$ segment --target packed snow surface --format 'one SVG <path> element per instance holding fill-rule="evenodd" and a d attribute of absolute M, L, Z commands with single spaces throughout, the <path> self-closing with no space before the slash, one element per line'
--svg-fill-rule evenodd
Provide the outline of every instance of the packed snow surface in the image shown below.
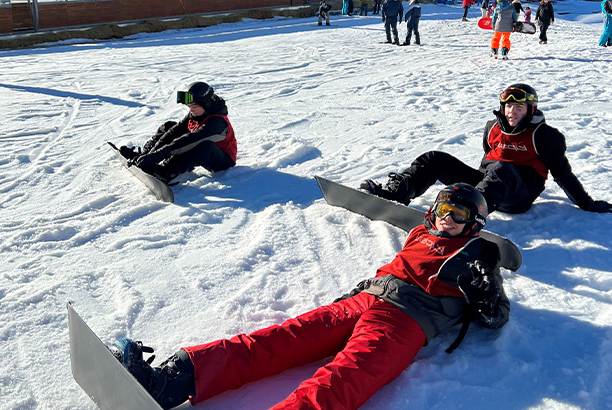
<path fill-rule="evenodd" d="M 537 35 L 513 34 L 508 62 L 488 58 L 491 33 L 475 26 L 480 10 L 475 5 L 463 23 L 461 6 L 423 5 L 420 46 L 398 47 L 386 44 L 380 16 L 356 17 L 332 16 L 332 27 L 317 27 L 316 18 L 249 21 L 206 28 L 138 35 L 121 40 L 51 44 L 26 50 L 0 51 L 0 144 L 0 409 L 95 409 L 94 405 L 74 381 L 70 369 L 66 304 L 69 300 L 105 343 L 127 336 L 154 347 L 160 360 L 181 348 L 272 325 L 331 301 L 393 258 L 401 248 L 406 232 L 325 204 L 313 178 L 316 174 L 355 187 L 366 177 L 385 182 L 388 173 L 403 169 L 418 155 L 433 149 L 452 153 L 476 168 L 481 158 L 483 126 L 498 106 L 498 93 L 512 82 L 526 82 L 536 87 L 547 122 L 567 135 L 567 155 L 577 176 L 594 198 L 612 202 L 612 85 L 611 78 L 612 50 L 596 46 L 603 27 L 598 2 L 555 2 L 557 14 L 547 45 L 539 45 Z M 456 338 L 456 328 L 426 346 L 402 375 L 375 395 L 362 409 L 611 409 L 612 401 L 612 214 L 591 214 L 576 207 L 552 180 L 529 212 L 519 215 L 493 213 L 486 228 L 513 240 L 523 252 L 524 264 L 517 272 L 503 271 L 506 291 L 513 304 L 509 323 L 498 332 L 473 326 L 461 347 L 450 356 L 443 351 Z M 239 145 L 238 166 L 213 175 L 201 169 L 182 176 L 171 205 L 158 201 L 119 162 L 105 143 L 142 145 L 163 122 L 184 117 L 186 108 L 175 103 L 175 92 L 198 80 L 210 83 L 227 102 Z M 224 394 L 195 407 L 201 410 L 265 409 L 283 399 L 322 363 L 311 364 Z M 426 210 L 440 185 L 413 202 L 414 207 Z M 401 24 L 401 41 L 407 29 Z"/>

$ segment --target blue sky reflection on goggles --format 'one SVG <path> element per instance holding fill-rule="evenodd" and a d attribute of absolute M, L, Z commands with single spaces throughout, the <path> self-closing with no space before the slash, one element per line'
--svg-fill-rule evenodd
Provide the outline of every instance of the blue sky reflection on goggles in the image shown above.
<path fill-rule="evenodd" d="M 462 205 L 443 201 L 435 203 L 433 210 L 436 216 L 442 219 L 450 214 L 451 217 L 454 222 L 462 224 L 470 221 L 471 214 L 470 209 Z"/>
<path fill-rule="evenodd" d="M 182 91 L 178 91 L 177 94 L 177 103 L 184 104 L 190 104 L 194 102 L 194 100 L 193 95 L 187 92 Z"/>

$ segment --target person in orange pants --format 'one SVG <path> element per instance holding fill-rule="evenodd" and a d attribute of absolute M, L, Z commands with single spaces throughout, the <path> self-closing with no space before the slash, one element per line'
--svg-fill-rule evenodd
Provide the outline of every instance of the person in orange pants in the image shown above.
<path fill-rule="evenodd" d="M 495 32 L 491 44 L 491 56 L 497 58 L 498 56 L 498 51 L 501 44 L 501 51 L 502 59 L 506 59 L 511 46 L 510 35 L 513 31 L 514 23 L 518 20 L 518 16 L 513 6 L 506 0 L 501 0 L 494 10 L 492 17 L 492 27 Z"/>
<path fill-rule="evenodd" d="M 128 338 L 119 339 L 109 348 L 115 356 L 165 410 L 187 401 L 196 404 L 224 392 L 304 364 L 331 357 L 312 377 L 306 380 L 282 402 L 272 407 L 273 410 L 356 410 L 372 397 L 377 391 L 400 375 L 423 346 L 433 338 L 459 323 L 474 320 L 489 328 L 499 328 L 508 321 L 510 303 L 504 292 L 499 268 L 500 252 L 497 245 L 478 236 L 488 217 L 486 200 L 480 192 L 470 185 L 458 183 L 442 189 L 425 217 L 424 223 L 411 230 L 403 248 L 392 261 L 377 270 L 375 277 L 362 281 L 352 290 L 328 305 L 322 306 L 282 323 L 253 332 L 182 349 L 155 368 L 143 359 L 143 352 L 152 353 L 152 349 Z M 463 327 L 459 337 L 447 351 L 455 349 L 468 327 Z"/>

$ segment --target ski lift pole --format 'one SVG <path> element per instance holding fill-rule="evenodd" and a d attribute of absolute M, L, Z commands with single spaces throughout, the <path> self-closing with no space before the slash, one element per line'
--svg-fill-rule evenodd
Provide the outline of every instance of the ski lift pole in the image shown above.
<path fill-rule="evenodd" d="M 188 14 L 184 5 L 183 1 L 181 0 L 179 0 L 181 4 L 185 14 L 187 16 Z"/>

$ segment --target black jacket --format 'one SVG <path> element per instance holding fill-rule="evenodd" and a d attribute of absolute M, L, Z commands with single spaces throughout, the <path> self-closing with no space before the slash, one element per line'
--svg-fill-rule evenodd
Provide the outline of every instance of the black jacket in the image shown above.
<path fill-rule="evenodd" d="M 417 24 L 421 16 L 421 8 L 420 4 L 414 4 L 409 6 L 405 15 L 404 21 L 409 25 L 413 25 Z"/>
<path fill-rule="evenodd" d="M 399 15 L 401 20 L 403 13 L 403 6 L 402 1 L 386 0 L 382 7 L 383 16 L 388 17 L 395 17 Z"/>
<path fill-rule="evenodd" d="M 517 128 L 514 132 L 519 133 L 528 128 L 534 129 L 534 144 L 537 152 L 542 162 L 552 175 L 555 181 L 565 192 L 571 201 L 584 210 L 589 210 L 593 204 L 593 200 L 584 189 L 582 185 L 573 172 L 565 154 L 566 148 L 565 137 L 561 132 L 545 123 L 544 114 L 538 110 L 534 116 L 528 116 Z M 545 187 L 545 179 L 532 168 L 527 166 L 515 166 L 528 189 L 531 201 L 534 201 L 543 191 Z M 508 126 L 504 116 L 498 111 L 494 111 L 497 119 L 488 122 L 485 127 L 483 142 L 485 155 L 481 163 L 481 171 L 493 162 L 486 159 L 486 155 L 491 149 L 488 142 L 489 133 L 494 124 L 499 124 L 502 131 L 506 130 Z"/>
<path fill-rule="evenodd" d="M 549 24 L 554 21 L 554 11 L 552 3 L 550 1 L 545 4 L 541 2 L 537 10 L 535 19 L 540 21 L 544 24 Z"/>

